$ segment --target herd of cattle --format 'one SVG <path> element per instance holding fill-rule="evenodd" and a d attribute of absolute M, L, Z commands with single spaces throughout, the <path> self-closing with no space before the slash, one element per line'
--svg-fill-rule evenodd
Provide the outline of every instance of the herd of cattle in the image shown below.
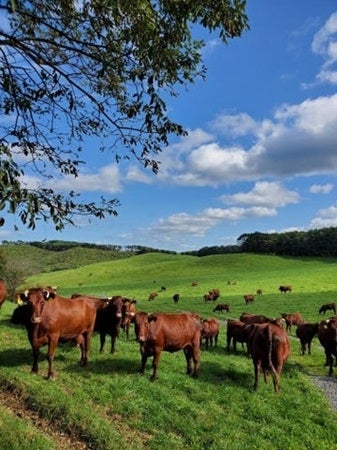
<path fill-rule="evenodd" d="M 128 338 L 130 325 L 134 324 L 135 335 L 140 347 L 141 362 L 140 373 L 144 373 L 146 362 L 149 357 L 153 357 L 151 381 L 157 379 L 159 359 L 162 351 L 174 352 L 183 350 L 186 359 L 187 373 L 195 377 L 199 375 L 201 346 L 205 343 L 206 350 L 209 346 L 217 345 L 220 327 L 220 321 L 214 318 L 202 319 L 199 314 L 191 312 L 151 314 L 136 310 L 136 300 L 118 296 L 103 298 L 74 294 L 70 298 L 62 297 L 51 287 L 45 288 L 31 288 L 19 294 L 20 305 L 14 309 L 11 319 L 11 323 L 24 325 L 33 351 L 33 359 L 32 372 L 37 374 L 39 351 L 42 346 L 48 345 L 47 359 L 48 363 L 48 378 L 55 378 L 54 357 L 58 341 L 73 341 L 81 350 L 80 364 L 86 367 L 91 338 L 94 331 L 100 334 L 100 353 L 104 348 L 106 335 L 111 335 L 111 353 L 114 352 L 116 340 L 123 328 Z M 266 381 L 268 372 L 272 374 L 275 393 L 279 391 L 279 381 L 283 366 L 290 354 L 289 332 L 292 326 L 296 326 L 296 334 L 301 343 L 303 355 L 307 349 L 310 355 L 312 338 L 317 334 L 326 356 L 326 363 L 329 367 L 329 374 L 332 375 L 334 356 L 337 364 L 337 316 L 315 323 L 306 323 L 300 313 L 290 314 L 283 313 L 280 318 L 272 319 L 265 316 L 243 313 L 238 320 L 227 319 L 227 350 L 230 351 L 231 342 L 234 353 L 238 342 L 246 346 L 248 356 L 252 358 L 254 369 L 254 389 L 258 387 L 258 378 L 261 370 Z M 217 304 L 212 312 L 229 312 L 229 304 Z M 336 316 L 336 303 L 321 306 L 319 313 L 332 309 Z M 216 289 L 207 294 L 217 298 L 221 295 Z M 173 300 L 178 302 L 179 297 Z"/>

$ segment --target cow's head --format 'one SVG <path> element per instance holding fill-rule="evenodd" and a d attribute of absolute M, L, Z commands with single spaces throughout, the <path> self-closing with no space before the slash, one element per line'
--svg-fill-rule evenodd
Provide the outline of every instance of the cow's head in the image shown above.
<path fill-rule="evenodd" d="M 42 313 L 45 302 L 50 299 L 55 297 L 55 292 L 51 291 L 47 289 L 35 288 L 27 289 L 27 290 L 20 294 L 20 299 L 24 302 L 31 306 L 32 310 L 31 321 L 32 323 L 37 324 L 41 322 L 42 318 Z"/>
<path fill-rule="evenodd" d="M 147 340 L 149 336 L 150 332 L 150 326 L 151 322 L 153 322 L 157 321 L 157 316 L 153 314 L 149 314 L 144 312 L 137 312 L 134 319 L 136 340 L 141 343 L 145 343 Z"/>

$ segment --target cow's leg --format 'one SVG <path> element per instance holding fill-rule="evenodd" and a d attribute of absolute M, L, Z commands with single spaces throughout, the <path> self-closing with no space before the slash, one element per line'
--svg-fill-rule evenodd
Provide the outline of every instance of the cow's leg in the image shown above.
<path fill-rule="evenodd" d="M 190 350 L 191 356 L 193 360 L 194 366 L 194 370 L 191 372 L 190 372 L 194 378 L 198 378 L 199 374 L 200 366 L 200 347 L 197 345 L 193 345 L 191 349 Z"/>
<path fill-rule="evenodd" d="M 259 359 L 258 361 L 254 361 L 254 390 L 256 390 L 258 386 L 258 380 L 259 374 L 261 367 L 261 362 Z"/>
<path fill-rule="evenodd" d="M 308 355 L 311 355 L 311 340 L 309 340 L 308 343 Z"/>
<path fill-rule="evenodd" d="M 186 361 L 186 373 L 187 375 L 191 375 L 193 371 L 192 365 L 193 355 L 191 349 L 192 348 L 185 348 L 183 349 Z"/>
<path fill-rule="evenodd" d="M 301 347 L 302 353 L 300 354 L 305 355 L 306 346 L 305 342 L 301 342 Z"/>
<path fill-rule="evenodd" d="M 116 338 L 117 337 L 115 333 L 112 333 L 111 336 L 111 348 L 110 353 L 113 354 L 115 350 L 115 346 Z"/>
<path fill-rule="evenodd" d="M 38 373 L 38 365 L 39 351 L 39 347 L 35 346 L 32 346 L 33 354 L 33 365 L 31 371 L 33 373 Z"/>
<path fill-rule="evenodd" d="M 58 338 L 53 338 L 49 341 L 47 358 L 48 362 L 48 373 L 47 378 L 50 379 L 54 379 L 55 377 L 55 372 L 53 367 L 54 357 L 58 340 Z"/>
<path fill-rule="evenodd" d="M 84 337 L 83 342 L 83 349 L 81 355 L 81 359 L 80 363 L 82 367 L 87 367 L 89 348 L 90 350 L 90 345 L 91 337 L 92 333 L 85 332 L 83 336 Z"/>
<path fill-rule="evenodd" d="M 158 368 L 160 357 L 161 352 L 161 348 L 155 348 L 154 350 L 152 366 L 153 368 L 153 373 L 150 379 L 152 381 L 156 380 L 158 376 L 157 374 L 158 372 Z"/>
<path fill-rule="evenodd" d="M 331 376 L 333 375 L 333 357 L 330 352 L 328 358 L 328 362 L 329 370 L 328 375 Z"/>
<path fill-rule="evenodd" d="M 100 334 L 100 353 L 103 353 L 104 349 L 105 342 L 106 338 L 106 333 L 103 331 L 101 331 Z"/>
<path fill-rule="evenodd" d="M 227 336 L 227 349 L 228 353 L 230 351 L 230 347 L 231 337 L 228 333 Z M 234 350 L 234 345 L 235 341 L 233 338 L 233 348 Z"/>
<path fill-rule="evenodd" d="M 141 352 L 141 365 L 139 371 L 140 374 L 144 374 L 146 362 L 147 362 L 147 356 L 145 352 L 146 351 Z"/>

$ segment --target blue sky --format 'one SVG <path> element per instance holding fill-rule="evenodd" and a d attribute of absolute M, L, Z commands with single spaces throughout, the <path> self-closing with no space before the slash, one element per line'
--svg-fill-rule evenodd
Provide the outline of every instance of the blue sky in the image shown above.
<path fill-rule="evenodd" d="M 221 44 L 215 36 L 206 36 L 207 44 L 204 51 L 204 61 L 208 69 L 206 81 L 198 81 L 178 98 L 170 100 L 168 106 L 173 119 L 183 124 L 189 133 L 188 137 L 176 140 L 160 155 L 161 165 L 159 175 L 154 175 L 132 160 L 116 165 L 112 157 L 95 153 L 95 142 L 87 142 L 86 167 L 79 179 L 59 179 L 56 187 L 79 191 L 89 200 L 99 199 L 101 195 L 116 197 L 121 201 L 117 216 L 102 220 L 78 218 L 77 225 L 57 233 L 51 224 L 43 223 L 34 231 L 27 230 L 16 217 L 10 217 L 0 231 L 0 240 L 22 241 L 59 239 L 122 245 L 141 245 L 181 252 L 208 246 L 235 244 L 240 234 L 256 232 L 279 232 L 337 226 L 337 5 L 335 0 L 262 0 L 254 2 L 248 0 L 249 31 L 240 38 L 230 41 L 228 46 Z M 13 224 L 18 225 L 19 231 L 13 231 Z"/>

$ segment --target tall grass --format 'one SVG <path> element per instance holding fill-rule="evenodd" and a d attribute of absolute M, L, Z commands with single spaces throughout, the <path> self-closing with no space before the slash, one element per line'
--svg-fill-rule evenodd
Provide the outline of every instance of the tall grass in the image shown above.
<path fill-rule="evenodd" d="M 90 265 L 74 270 L 40 275 L 27 279 L 24 287 L 36 285 L 58 285 L 60 293 L 67 295 L 78 291 L 99 295 L 121 294 L 136 298 L 138 309 L 149 311 L 193 310 L 205 317 L 216 316 L 222 321 L 218 348 L 202 349 L 200 377 L 196 380 L 185 376 L 185 361 L 182 352 L 162 354 L 159 367 L 159 379 L 152 384 L 149 380 L 152 371 L 150 358 L 144 376 L 139 376 L 140 353 L 132 331 L 129 342 L 121 332 L 115 354 L 99 353 L 98 335 L 93 337 L 87 370 L 79 367 L 79 350 L 68 344 L 58 345 L 55 361 L 56 382 L 47 381 L 46 347 L 42 349 L 39 374 L 31 375 L 32 356 L 25 330 L 10 324 L 9 320 L 15 305 L 6 301 L 0 314 L 0 384 L 2 391 L 17 397 L 26 408 L 38 414 L 59 430 L 93 449 L 230 449 L 314 449 L 331 450 L 337 448 L 336 414 L 325 397 L 313 384 L 311 378 L 315 374 L 326 375 L 323 350 L 315 337 L 311 356 L 301 356 L 295 330 L 291 331 L 291 355 L 281 376 L 281 394 L 274 395 L 271 379 L 267 385 L 261 380 L 258 390 L 253 392 L 253 364 L 239 345 L 237 354 L 225 351 L 226 318 L 237 318 L 245 310 L 277 317 L 282 312 L 300 311 L 308 322 L 324 318 L 317 313 L 321 304 L 336 300 L 336 284 L 337 260 L 293 259 L 254 255 L 220 255 L 202 258 L 179 255 L 147 254 L 120 261 Z M 0 448 L 20 448 L 16 441 L 20 434 L 22 449 L 61 449 L 58 439 L 30 421 L 16 416 L 6 408 L 0 408 L 0 443 Z M 230 303 L 231 312 L 224 314 L 212 313 L 213 304 L 203 302 L 203 294 L 211 288 L 220 288 L 221 296 L 217 302 Z M 252 305 L 245 306 L 242 295 L 255 292 L 258 287 L 264 291 Z M 293 293 L 284 295 L 278 292 L 279 284 L 293 284 Z M 148 302 L 148 294 L 155 289 L 160 293 L 154 301 Z M 180 293 L 181 300 L 176 306 L 171 298 L 174 293 Z M 236 285 L 228 285 L 227 280 L 236 280 Z M 192 281 L 199 281 L 199 286 L 191 287 Z"/>

